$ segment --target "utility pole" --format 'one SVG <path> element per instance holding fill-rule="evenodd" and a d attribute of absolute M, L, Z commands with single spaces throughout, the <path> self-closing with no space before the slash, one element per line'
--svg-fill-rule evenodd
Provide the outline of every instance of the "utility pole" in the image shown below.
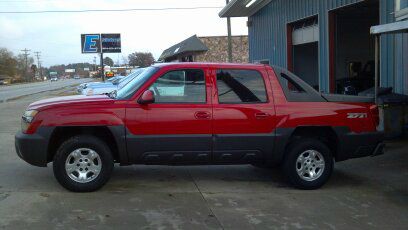
<path fill-rule="evenodd" d="M 42 66 L 42 63 L 40 60 L 39 65 L 39 72 L 40 78 L 43 82 L 44 79 L 43 78 Z"/>
<path fill-rule="evenodd" d="M 27 81 L 29 80 L 27 75 L 28 63 L 28 57 L 30 51 L 32 51 L 25 48 L 25 49 L 20 51 L 24 52 L 24 55 L 23 53 L 25 60 L 25 65 L 24 76 Z"/>
<path fill-rule="evenodd" d="M 232 45 L 231 28 L 231 24 L 230 17 L 227 17 L 227 21 L 228 37 L 228 62 L 233 62 L 232 53 Z M 226 0 L 226 4 L 228 5 L 229 1 L 230 0 Z"/>
<path fill-rule="evenodd" d="M 103 82 L 105 81 L 104 68 L 103 57 L 103 53 L 101 50 L 100 57 L 101 72 L 101 77 Z"/>
<path fill-rule="evenodd" d="M 94 56 L 94 71 L 96 71 L 96 56 Z"/>
<path fill-rule="evenodd" d="M 40 71 L 39 72 L 40 79 L 42 79 L 42 75 L 41 71 L 42 73 L 41 69 L 40 54 L 42 52 L 37 52 L 39 51 L 35 52 L 34 51 L 36 58 L 37 56 L 37 63 L 38 67 L 37 65 L 38 68 L 36 68 Z"/>

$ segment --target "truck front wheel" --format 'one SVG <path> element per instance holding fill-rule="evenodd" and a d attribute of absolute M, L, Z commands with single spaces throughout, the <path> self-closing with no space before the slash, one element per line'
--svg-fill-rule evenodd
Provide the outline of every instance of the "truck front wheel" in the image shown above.
<path fill-rule="evenodd" d="M 323 143 L 317 139 L 307 138 L 301 138 L 289 144 L 283 164 L 283 170 L 289 182 L 295 187 L 302 189 L 317 189 L 326 183 L 331 175 L 333 168 L 334 161 L 330 149 Z"/>
<path fill-rule="evenodd" d="M 90 192 L 100 189 L 109 179 L 113 169 L 113 159 L 110 148 L 102 141 L 94 136 L 84 135 L 79 135 L 71 138 L 62 143 L 54 157 L 53 162 L 53 169 L 55 177 L 60 184 L 65 188 L 71 191 L 78 192 Z"/>

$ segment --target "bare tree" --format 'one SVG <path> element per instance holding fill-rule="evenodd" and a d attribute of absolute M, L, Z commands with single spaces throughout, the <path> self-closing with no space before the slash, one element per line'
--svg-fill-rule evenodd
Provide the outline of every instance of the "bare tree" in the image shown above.
<path fill-rule="evenodd" d="M 155 60 L 151 52 L 134 52 L 128 56 L 129 61 L 129 65 L 134 66 L 142 67 L 146 67 L 151 65 L 153 64 Z"/>
<path fill-rule="evenodd" d="M 17 73 L 17 61 L 13 55 L 13 53 L 5 48 L 0 48 L 0 75 L 2 75 L 10 77 L 15 77 L 15 76 Z"/>

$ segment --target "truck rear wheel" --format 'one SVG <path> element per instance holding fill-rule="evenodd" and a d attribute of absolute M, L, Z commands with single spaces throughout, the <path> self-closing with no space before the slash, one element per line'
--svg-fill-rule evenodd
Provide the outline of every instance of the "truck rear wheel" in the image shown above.
<path fill-rule="evenodd" d="M 316 139 L 308 138 L 304 139 L 300 139 L 291 143 L 286 154 L 282 167 L 288 181 L 295 187 L 302 189 L 316 189 L 324 185 L 328 180 L 332 173 L 334 161 L 330 149 L 322 142 Z"/>
<path fill-rule="evenodd" d="M 71 191 L 78 192 L 90 192 L 100 189 L 109 179 L 113 169 L 113 163 L 114 161 L 109 147 L 102 141 L 94 136 L 84 135 L 79 135 L 69 139 L 62 143 L 54 157 L 53 166 L 54 175 L 58 182 L 65 188 Z"/>

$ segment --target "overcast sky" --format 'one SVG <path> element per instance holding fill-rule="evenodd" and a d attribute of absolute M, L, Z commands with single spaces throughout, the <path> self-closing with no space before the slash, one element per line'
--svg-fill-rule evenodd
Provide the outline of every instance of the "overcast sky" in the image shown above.
<path fill-rule="evenodd" d="M 193 35 L 203 36 L 226 35 L 226 19 L 219 18 L 218 14 L 221 9 L 199 9 L 193 10 L 143 11 L 119 12 L 65 13 L 30 14 L 0 14 L 0 47 L 5 47 L 11 50 L 14 54 L 18 54 L 22 49 L 27 48 L 31 50 L 31 55 L 35 50 L 42 53 L 43 66 L 81 62 L 93 62 L 94 54 L 81 54 L 80 33 L 120 33 L 122 38 L 122 54 L 108 54 L 115 62 L 122 61 L 121 55 L 126 56 L 130 53 L 136 51 L 148 51 L 153 53 L 154 57 L 158 58 L 164 49 Z M 0 11 L 19 11 L 109 9 L 142 8 L 209 7 L 225 5 L 225 0 L 117 0 L 113 1 L 97 0 L 0 0 Z M 246 18 L 233 18 L 232 23 L 232 35 L 247 35 Z"/>

